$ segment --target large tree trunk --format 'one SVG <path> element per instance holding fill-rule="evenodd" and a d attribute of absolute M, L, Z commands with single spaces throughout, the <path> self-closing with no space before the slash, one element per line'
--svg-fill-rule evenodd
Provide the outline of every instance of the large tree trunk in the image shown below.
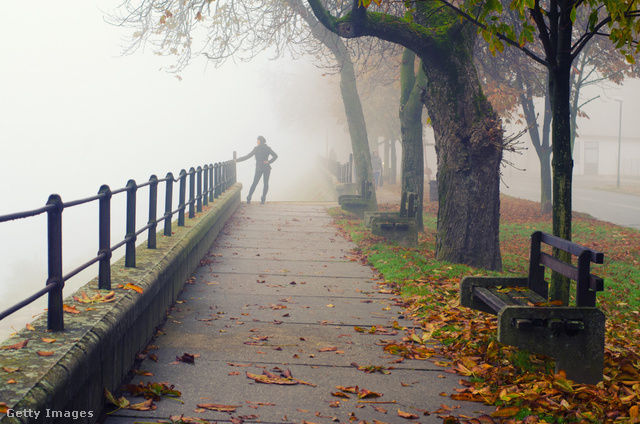
<path fill-rule="evenodd" d="M 401 67 L 401 90 L 400 113 L 402 147 L 401 174 L 402 192 L 413 192 L 418 196 L 417 201 L 418 206 L 417 215 L 419 230 L 424 230 L 422 217 L 424 190 L 424 166 L 422 113 L 424 106 L 420 100 L 420 86 L 424 87 L 425 83 L 424 73 L 420 71 L 416 77 L 415 72 L 415 53 L 405 48 L 403 55 Z"/>
<path fill-rule="evenodd" d="M 449 31 L 445 41 L 441 42 L 424 56 L 420 54 L 428 81 L 428 88 L 423 98 L 434 128 L 438 168 L 437 174 L 439 205 L 436 244 L 436 259 L 494 270 L 500 270 L 502 266 L 499 244 L 500 179 L 499 174 L 503 148 L 503 132 L 500 121 L 489 102 L 483 94 L 471 54 L 475 29 L 457 27 L 458 31 Z"/>

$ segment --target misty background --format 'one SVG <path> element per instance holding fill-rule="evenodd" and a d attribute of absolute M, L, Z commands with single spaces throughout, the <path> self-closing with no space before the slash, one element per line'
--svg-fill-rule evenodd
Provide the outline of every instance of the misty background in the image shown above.
<path fill-rule="evenodd" d="M 240 157 L 255 148 L 257 135 L 263 135 L 280 158 L 273 164 L 268 201 L 296 200 L 303 197 L 306 184 L 318 178 L 311 165 L 332 146 L 345 161 L 350 150 L 350 140 L 339 120 L 342 111 L 338 87 L 331 77 L 308 62 L 284 60 L 270 61 L 267 53 L 250 62 L 228 63 L 218 70 L 197 59 L 179 75 L 165 72 L 175 58 L 158 56 L 149 51 L 121 57 L 128 31 L 105 23 L 104 16 L 120 4 L 112 0 L 77 1 L 5 0 L 0 22 L 0 54 L 5 65 L 0 68 L 0 175 L 0 215 L 44 207 L 50 194 L 58 193 L 64 202 L 94 196 L 103 183 L 114 189 L 124 187 L 129 179 L 145 183 L 153 173 L 162 179 L 171 171 L 176 178 L 181 170 L 232 159 L 234 150 Z M 46 285 L 46 216 L 0 224 L 0 311 L 5 309 Z M 63 214 L 63 253 L 65 274 L 88 260 L 97 252 L 97 203 L 66 209 Z M 46 307 L 46 297 L 0 322 L 0 341 L 30 321 Z M 117 196 L 112 206 L 113 244 L 124 237 L 124 195 Z M 255 164 L 253 159 L 238 164 L 238 181 L 243 183 L 244 197 L 252 180 Z M 69 281 L 64 288 L 66 297 L 98 273 L 96 266 Z M 149 190 L 139 190 L 139 226 L 147 225 L 143 203 Z M 117 250 L 113 259 L 123 256 L 124 249 Z"/>

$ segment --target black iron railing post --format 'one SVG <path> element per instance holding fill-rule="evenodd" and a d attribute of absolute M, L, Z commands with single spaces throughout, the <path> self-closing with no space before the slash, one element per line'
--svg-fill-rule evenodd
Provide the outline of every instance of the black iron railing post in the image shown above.
<path fill-rule="evenodd" d="M 126 222 L 126 239 L 127 239 L 125 251 L 125 267 L 136 267 L 136 254 L 135 250 L 136 232 L 135 228 L 136 210 L 136 199 L 137 185 L 134 180 L 129 180 L 126 186 L 127 188 Z"/>
<path fill-rule="evenodd" d="M 185 226 L 185 210 L 186 188 L 186 172 L 183 168 L 180 173 L 179 182 L 180 180 L 179 193 L 179 203 L 178 222 L 178 226 Z"/>
<path fill-rule="evenodd" d="M 203 194 L 202 189 L 202 168 L 200 165 L 196 170 L 197 178 L 197 183 L 196 194 L 197 192 L 196 211 L 199 213 L 203 212 L 202 211 L 202 198 Z"/>
<path fill-rule="evenodd" d="M 209 164 L 209 194 L 208 192 L 209 197 L 209 201 L 212 202 L 214 201 L 214 166 L 213 164 Z"/>
<path fill-rule="evenodd" d="M 172 232 L 171 223 L 173 198 L 172 200 L 174 177 L 173 179 L 173 175 L 170 171 L 166 176 L 166 185 L 165 204 L 164 227 L 164 236 L 170 237 Z"/>
<path fill-rule="evenodd" d="M 195 170 L 192 166 L 189 171 L 189 208 L 188 215 L 189 219 L 195 218 L 195 201 L 194 203 L 195 195 Z"/>
<path fill-rule="evenodd" d="M 47 214 L 48 216 L 48 276 L 47 285 L 52 284 L 57 285 L 49 292 L 48 299 L 48 330 L 55 331 L 64 331 L 63 304 L 63 289 L 64 285 L 62 269 L 62 214 L 64 206 L 60 196 L 56 194 L 52 194 L 48 200 L 47 205 L 55 205 L 55 208 L 50 209 Z"/>
<path fill-rule="evenodd" d="M 222 192 L 226 191 L 228 187 L 228 162 L 223 162 L 222 165 L 222 171 L 223 175 L 222 180 Z"/>
<path fill-rule="evenodd" d="M 99 200 L 99 248 L 98 255 L 104 255 L 99 261 L 99 289 L 111 290 L 111 269 L 110 260 L 112 256 L 110 238 L 110 217 L 112 192 L 107 184 L 100 187 L 98 194 L 102 196 Z"/>
<path fill-rule="evenodd" d="M 221 174 L 221 164 L 219 163 L 214 164 L 215 169 L 215 173 L 214 198 L 218 198 L 220 194 Z"/>
<path fill-rule="evenodd" d="M 156 249 L 157 218 L 157 191 L 158 179 L 155 174 L 150 176 L 149 197 L 149 216 L 148 225 L 151 225 L 148 230 L 147 249 Z"/>
<path fill-rule="evenodd" d="M 203 203 L 203 206 L 207 207 L 208 203 L 209 195 L 208 185 L 209 177 L 208 178 L 209 172 L 209 165 L 205 165 L 203 169 L 203 190 L 201 194 Z"/>

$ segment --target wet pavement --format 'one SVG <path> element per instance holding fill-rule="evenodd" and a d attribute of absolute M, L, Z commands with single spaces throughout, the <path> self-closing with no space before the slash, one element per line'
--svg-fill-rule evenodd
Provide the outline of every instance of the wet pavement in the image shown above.
<path fill-rule="evenodd" d="M 141 411 L 122 409 L 110 414 L 105 422 L 109 424 L 126 424 L 164 421 L 181 416 L 221 423 L 333 423 L 338 422 L 441 423 L 447 415 L 480 415 L 483 404 L 454 402 L 446 396 L 459 388 L 460 377 L 435 364 L 438 358 L 393 363 L 400 357 L 388 354 L 382 347 L 394 340 L 399 341 L 405 333 L 392 327 L 413 327 L 414 323 L 403 318 L 401 306 L 371 268 L 352 258 L 353 243 L 346 241 L 332 225 L 326 209 L 336 204 L 304 204 L 268 203 L 264 205 L 241 205 L 188 283 L 140 368 L 153 376 L 135 376 L 131 383 L 165 382 L 181 392 L 180 401 L 166 398 L 155 402 L 156 410 Z M 348 387 L 357 387 L 361 394 L 368 390 L 381 396 L 361 398 L 347 391 Z M 379 369 L 368 374 L 354 365 Z M 128 397 L 132 404 L 145 401 L 143 397 Z M 378 325 L 376 333 L 357 331 L 357 327 L 368 330 Z M 194 358 L 192 365 L 175 359 L 188 360 Z M 334 396 L 340 392 L 350 397 Z"/>

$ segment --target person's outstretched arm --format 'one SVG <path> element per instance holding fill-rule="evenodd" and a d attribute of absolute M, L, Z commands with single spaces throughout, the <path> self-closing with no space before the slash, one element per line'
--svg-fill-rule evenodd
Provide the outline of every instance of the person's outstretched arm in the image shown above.
<path fill-rule="evenodd" d="M 248 155 L 237 158 L 236 157 L 236 162 L 241 162 L 250 158 L 255 155 L 256 151 L 256 148 L 254 148 Z"/>

